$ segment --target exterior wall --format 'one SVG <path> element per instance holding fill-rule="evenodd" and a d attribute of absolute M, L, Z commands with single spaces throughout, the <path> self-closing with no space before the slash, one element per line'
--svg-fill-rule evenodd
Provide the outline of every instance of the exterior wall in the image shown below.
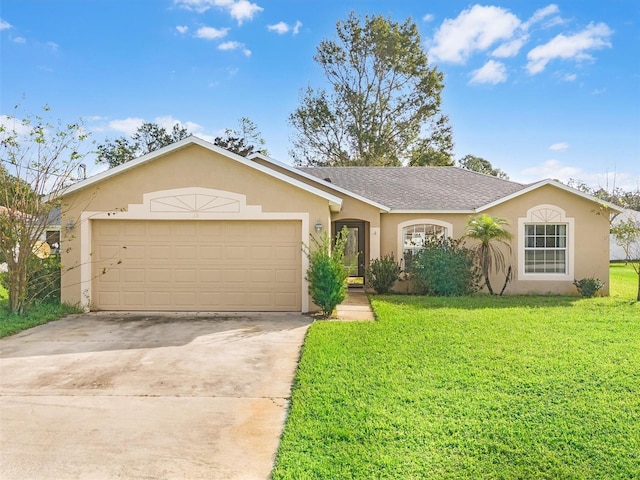
<path fill-rule="evenodd" d="M 548 185 L 505 202 L 482 212 L 492 216 L 504 217 L 510 224 L 508 230 L 512 233 L 511 252 L 502 249 L 513 269 L 513 280 L 507 287 L 504 294 L 553 294 L 578 295 L 572 280 L 588 277 L 595 277 L 605 282 L 605 287 L 600 291 L 607 296 L 609 292 L 609 210 L 599 210 L 598 204 L 555 187 Z M 554 205 L 564 210 L 566 217 L 574 225 L 572 238 L 567 239 L 573 244 L 573 267 L 570 277 L 559 280 L 535 280 L 522 278 L 519 245 L 524 241 L 519 226 L 519 219 L 527 217 L 527 211 L 538 205 Z M 460 238 L 464 233 L 466 222 L 472 214 L 382 214 L 381 255 L 392 253 L 399 258 L 398 226 L 413 219 L 417 223 L 426 223 L 430 220 L 451 224 L 450 235 L 454 238 Z M 505 279 L 504 272 L 493 276 L 491 280 L 495 291 L 501 289 Z M 406 292 L 407 285 L 400 284 L 397 289 Z"/>
<path fill-rule="evenodd" d="M 158 191 L 195 187 L 218 190 L 246 196 L 246 205 L 257 217 L 273 219 L 284 218 L 297 218 L 303 220 L 303 242 L 308 243 L 309 234 L 315 234 L 314 224 L 318 219 L 325 225 L 330 225 L 331 217 L 327 200 L 246 166 L 226 157 L 196 145 L 191 145 L 161 157 L 73 193 L 63 199 L 62 225 L 67 225 L 70 220 L 75 226 L 70 230 L 64 228 L 62 233 L 63 253 L 62 300 L 74 304 L 86 304 L 88 293 L 83 290 L 81 270 L 90 262 L 90 256 L 82 257 L 83 239 L 91 230 L 91 218 L 125 218 L 130 205 L 143 204 L 143 194 Z M 220 217 L 226 219 L 232 218 L 228 214 Z M 303 263 L 303 275 L 307 272 Z"/>

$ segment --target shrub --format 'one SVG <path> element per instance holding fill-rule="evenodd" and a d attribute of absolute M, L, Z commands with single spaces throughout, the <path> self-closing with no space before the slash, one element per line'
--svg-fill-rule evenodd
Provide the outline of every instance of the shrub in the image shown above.
<path fill-rule="evenodd" d="M 385 294 L 390 292 L 392 287 L 400 277 L 401 268 L 397 262 L 395 261 L 393 253 L 374 260 L 373 260 L 366 269 L 365 276 L 368 285 L 372 287 L 378 294 Z"/>
<path fill-rule="evenodd" d="M 416 285 L 420 293 L 438 296 L 458 296 L 471 294 L 479 290 L 482 276 L 476 261 L 476 257 L 472 250 L 462 246 L 462 240 L 454 240 L 446 238 L 437 239 L 433 238 L 427 241 L 422 249 L 415 257 L 411 266 Z"/>
<path fill-rule="evenodd" d="M 313 250 L 304 245 L 303 249 L 309 260 L 309 267 L 307 271 L 307 279 L 309 283 L 309 293 L 314 303 L 322 309 L 324 319 L 328 317 L 333 313 L 336 306 L 346 299 L 347 291 L 347 284 L 348 270 L 344 265 L 344 252 L 347 240 L 348 231 L 346 227 L 337 235 L 333 249 L 331 239 L 326 233 L 319 239 L 312 237 Z"/>
<path fill-rule="evenodd" d="M 29 306 L 38 303 L 43 303 L 48 302 L 59 303 L 60 299 L 61 277 L 61 270 L 60 259 L 58 255 L 51 255 L 46 258 L 41 259 L 34 255 L 27 260 L 27 270 L 28 274 L 26 298 L 26 304 Z M 8 292 L 9 288 L 9 272 L 4 272 L 0 274 L 0 283 Z"/>
<path fill-rule="evenodd" d="M 585 278 L 578 280 L 574 280 L 573 284 L 575 285 L 578 291 L 582 297 L 586 298 L 590 298 L 594 296 L 604 285 L 602 281 L 597 278 Z"/>

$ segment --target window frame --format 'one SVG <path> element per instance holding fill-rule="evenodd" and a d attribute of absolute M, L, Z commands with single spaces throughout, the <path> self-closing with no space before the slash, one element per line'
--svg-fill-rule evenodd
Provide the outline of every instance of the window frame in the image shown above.
<path fill-rule="evenodd" d="M 555 205 L 543 204 L 528 209 L 526 217 L 518 218 L 518 255 L 519 259 L 518 280 L 544 280 L 573 281 L 574 271 L 575 237 L 574 218 L 568 217 L 563 209 Z M 526 256 L 528 251 L 552 251 L 565 250 L 565 272 L 526 272 Z M 527 247 L 527 227 L 531 225 L 539 226 L 560 225 L 565 225 L 565 247 Z"/>
<path fill-rule="evenodd" d="M 433 225 L 445 228 L 444 229 L 444 237 L 448 238 L 452 238 L 453 234 L 453 226 L 451 223 L 431 218 L 417 218 L 402 222 L 398 224 L 397 236 L 398 242 L 397 244 L 398 248 L 397 250 L 398 254 L 397 258 L 403 270 L 406 268 L 404 257 L 404 229 L 416 225 Z"/>

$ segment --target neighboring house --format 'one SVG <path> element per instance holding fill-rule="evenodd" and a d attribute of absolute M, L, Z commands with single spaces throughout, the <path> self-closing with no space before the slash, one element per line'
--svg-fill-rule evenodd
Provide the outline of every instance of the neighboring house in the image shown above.
<path fill-rule="evenodd" d="M 461 237 L 470 214 L 486 213 L 507 218 L 513 238 L 510 261 L 515 273 L 507 293 L 575 294 L 574 278 L 597 277 L 605 281 L 605 294 L 608 290 L 609 217 L 620 208 L 602 205 L 594 198 L 551 180 L 525 185 L 452 167 L 406 167 L 294 168 L 259 154 L 243 158 L 193 136 L 68 187 L 64 198 L 62 263 L 71 270 L 63 275 L 62 300 L 93 309 L 112 310 L 269 311 L 313 311 L 305 277 L 309 263 L 300 246 L 309 245 L 311 236 L 340 230 L 344 225 L 350 230 L 350 250 L 360 253 L 361 262 L 351 274 L 361 276 L 370 260 L 392 252 L 400 259 L 417 249 L 428 235 Z"/>
<path fill-rule="evenodd" d="M 640 228 L 640 211 L 628 209 L 624 209 L 624 211 L 615 217 L 611 224 L 616 225 L 623 221 L 633 219 L 638 227 Z M 627 260 L 624 249 L 616 242 L 615 238 L 612 234 L 610 237 L 610 260 L 615 261 L 622 261 Z M 632 251 L 640 251 L 640 245 L 637 245 L 639 242 L 636 243 L 636 247 L 632 248 Z"/>

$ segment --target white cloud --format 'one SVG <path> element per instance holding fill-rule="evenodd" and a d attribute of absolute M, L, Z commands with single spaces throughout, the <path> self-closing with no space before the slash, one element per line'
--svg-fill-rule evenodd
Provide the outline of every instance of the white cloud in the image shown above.
<path fill-rule="evenodd" d="M 551 4 L 546 7 L 541 8 L 535 11 L 533 15 L 523 24 L 523 28 L 528 29 L 532 25 L 539 22 L 550 15 L 554 14 L 559 13 L 559 9 L 557 5 Z"/>
<path fill-rule="evenodd" d="M 13 40 L 16 43 L 22 44 L 26 43 L 26 39 L 23 37 L 20 36 L 13 38 Z"/>
<path fill-rule="evenodd" d="M 55 51 L 56 51 L 59 49 L 59 45 L 57 43 L 50 41 L 46 43 L 46 46 Z"/>
<path fill-rule="evenodd" d="M 426 23 L 433 21 L 435 17 L 434 16 L 433 14 L 425 14 L 422 18 L 423 22 L 427 22 Z"/>
<path fill-rule="evenodd" d="M 264 9 L 260 6 L 247 0 L 174 0 L 174 4 L 202 14 L 213 7 L 220 8 L 227 11 L 231 17 L 241 24 L 246 20 L 252 20 L 255 15 Z"/>
<path fill-rule="evenodd" d="M 252 20 L 255 15 L 263 10 L 263 8 L 256 4 L 252 3 L 247 0 L 241 0 L 232 3 L 229 8 L 229 12 L 232 17 L 237 20 L 238 24 L 242 24 L 246 20 Z"/>
<path fill-rule="evenodd" d="M 12 25 L 9 23 L 1 19 L 0 20 L 0 30 L 4 30 L 7 29 L 12 28 Z"/>
<path fill-rule="evenodd" d="M 572 82 L 576 80 L 577 79 L 577 75 L 574 73 L 572 74 L 565 74 L 562 78 L 562 80 L 569 82 Z"/>
<path fill-rule="evenodd" d="M 128 118 L 117 120 L 113 120 L 108 123 L 108 127 L 112 130 L 123 133 L 129 136 L 135 133 L 138 128 L 144 123 L 144 119 L 136 117 L 128 117 Z"/>
<path fill-rule="evenodd" d="M 500 45 L 492 52 L 492 56 L 503 58 L 512 57 L 518 54 L 523 45 L 529 40 L 529 36 L 523 33 L 522 35 Z"/>
<path fill-rule="evenodd" d="M 507 78 L 506 66 L 501 62 L 490 60 L 479 69 L 472 72 L 472 77 L 469 83 L 472 84 L 481 84 L 485 83 L 494 84 L 505 82 Z"/>
<path fill-rule="evenodd" d="M 14 133 L 19 136 L 24 136 L 28 135 L 31 130 L 30 126 L 25 124 L 20 120 L 10 116 L 2 114 L 0 117 L 0 126 L 4 127 L 6 132 L 12 134 Z"/>
<path fill-rule="evenodd" d="M 550 159 L 538 165 L 522 170 L 521 174 L 527 182 L 536 181 L 548 178 L 558 179 L 565 182 L 572 178 L 578 178 L 583 173 L 581 168 L 564 165 L 556 159 Z"/>
<path fill-rule="evenodd" d="M 226 41 L 217 46 L 219 50 L 227 51 L 232 50 L 242 50 L 243 54 L 248 57 L 252 53 L 249 49 L 245 48 L 244 44 L 240 42 L 234 41 Z"/>
<path fill-rule="evenodd" d="M 606 88 L 597 88 L 591 91 L 592 96 L 593 95 L 599 95 L 603 94 L 607 91 Z"/>
<path fill-rule="evenodd" d="M 542 72 L 550 61 L 556 59 L 562 59 L 585 60 L 594 58 L 586 52 L 590 50 L 599 49 L 612 46 L 609 39 L 613 32 L 605 23 L 591 23 L 583 30 L 573 35 L 567 36 L 563 34 L 558 35 L 544 45 L 537 46 L 530 51 L 527 56 L 528 62 L 526 67 L 529 73 L 532 75 Z"/>
<path fill-rule="evenodd" d="M 565 142 L 559 142 L 561 143 L 556 143 L 551 145 L 549 148 L 550 150 L 555 151 L 561 151 L 566 150 L 569 146 L 569 144 Z"/>
<path fill-rule="evenodd" d="M 216 39 L 224 38 L 227 34 L 230 28 L 225 28 L 217 29 L 213 27 L 204 26 L 198 29 L 196 33 L 196 37 L 209 40 Z"/>
<path fill-rule="evenodd" d="M 282 21 L 272 25 L 267 25 L 267 29 L 270 31 L 275 32 L 280 35 L 285 34 L 290 31 L 290 26 L 286 23 Z"/>
<path fill-rule="evenodd" d="M 273 32 L 277 33 L 279 35 L 283 35 L 291 31 L 294 36 L 298 34 L 303 22 L 297 21 L 293 27 L 283 21 L 279 22 L 271 25 L 267 25 L 267 30 Z"/>
<path fill-rule="evenodd" d="M 187 33 L 189 29 L 188 26 L 186 26 L 178 25 L 177 27 L 176 25 L 176 29 L 179 33 L 183 34 Z"/>
<path fill-rule="evenodd" d="M 519 19 L 507 10 L 499 7 L 474 5 L 470 8 L 462 11 L 455 19 L 446 19 L 435 33 L 432 46 L 429 50 L 429 54 L 434 60 L 455 63 L 464 63 L 474 52 L 488 50 L 494 43 L 511 39 L 521 23 Z"/>

